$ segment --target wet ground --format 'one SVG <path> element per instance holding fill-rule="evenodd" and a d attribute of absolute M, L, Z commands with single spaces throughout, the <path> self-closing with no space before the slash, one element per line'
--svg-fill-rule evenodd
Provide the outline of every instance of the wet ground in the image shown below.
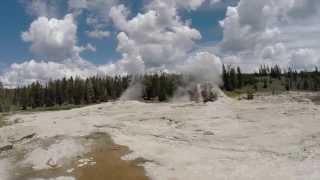
<path fill-rule="evenodd" d="M 36 179 L 42 180 L 46 179 L 61 178 L 64 180 L 131 180 L 149 180 L 145 175 L 144 167 L 138 165 L 145 161 L 142 159 L 131 161 L 120 160 L 122 156 L 130 152 L 127 147 L 114 144 L 109 135 L 105 133 L 93 133 L 91 135 L 77 139 L 80 142 L 91 146 L 90 151 L 81 156 L 78 156 L 70 161 L 65 163 L 62 167 L 55 167 L 55 165 L 48 169 L 40 170 L 36 170 L 31 167 L 17 166 L 13 173 L 15 176 L 13 180 L 32 180 Z M 17 161 L 24 156 L 23 151 L 22 152 L 15 154 Z M 56 137 L 52 142 L 61 139 L 65 137 Z M 51 142 L 47 141 L 39 144 L 45 144 L 49 145 Z M 33 144 L 38 144 L 40 142 L 35 143 Z"/>
<path fill-rule="evenodd" d="M 310 99 L 312 100 L 312 102 L 318 105 L 320 105 L 320 95 L 316 96 L 312 96 Z"/>
<path fill-rule="evenodd" d="M 129 149 L 127 147 L 114 144 L 108 135 L 102 133 L 98 133 L 92 135 L 86 138 L 95 140 L 94 144 L 92 151 L 87 154 L 83 158 L 85 161 L 78 160 L 78 161 L 73 163 L 73 168 L 75 168 L 74 175 L 77 180 L 89 180 L 87 179 L 96 180 L 147 180 L 143 167 L 139 166 L 140 161 L 127 161 L 121 160 L 121 157 L 126 154 L 129 153 Z M 86 163 L 90 165 L 81 166 Z M 79 164 L 79 161 L 82 162 L 82 164 Z"/>

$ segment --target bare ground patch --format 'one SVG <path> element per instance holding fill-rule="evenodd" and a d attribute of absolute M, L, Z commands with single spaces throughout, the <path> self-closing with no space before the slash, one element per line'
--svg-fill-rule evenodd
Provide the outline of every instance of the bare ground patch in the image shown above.
<path fill-rule="evenodd" d="M 10 156 L 15 155 L 16 157 L 16 165 L 12 170 L 12 175 L 11 179 L 16 180 L 43 179 L 48 179 L 62 177 L 66 179 L 87 180 L 89 179 L 94 180 L 148 180 L 149 178 L 145 176 L 145 172 L 143 167 L 138 164 L 145 161 L 141 160 L 126 161 L 121 159 L 122 156 L 130 152 L 130 150 L 125 146 L 121 146 L 114 143 L 108 134 L 104 133 L 94 133 L 84 137 L 77 137 L 75 138 L 77 142 L 85 144 L 86 146 L 90 146 L 88 151 L 81 156 L 79 155 L 66 161 L 61 165 L 55 164 L 55 162 L 48 158 L 47 165 L 51 168 L 37 170 L 28 165 L 23 165 L 19 163 L 26 158 L 27 150 L 21 150 L 15 153 L 11 151 Z M 58 136 L 53 139 L 41 140 L 35 140 L 30 144 L 41 146 L 47 148 L 54 142 L 62 140 L 67 137 Z"/>

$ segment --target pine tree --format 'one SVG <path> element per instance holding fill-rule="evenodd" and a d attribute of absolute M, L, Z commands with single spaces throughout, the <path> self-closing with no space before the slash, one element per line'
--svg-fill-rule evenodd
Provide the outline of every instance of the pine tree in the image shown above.
<path fill-rule="evenodd" d="M 71 77 L 68 79 L 66 92 L 67 94 L 67 103 L 69 104 L 73 104 L 75 103 L 73 93 L 74 86 L 74 82 L 73 77 Z"/>
<path fill-rule="evenodd" d="M 87 79 L 85 83 L 85 98 L 86 104 L 90 104 L 94 102 L 94 91 L 92 81 L 89 79 Z"/>
<path fill-rule="evenodd" d="M 56 105 L 56 87 L 55 82 L 51 81 L 49 81 L 47 85 L 47 91 L 48 97 L 46 97 L 46 106 L 49 107 Z"/>
<path fill-rule="evenodd" d="M 238 84 L 237 82 L 237 88 L 241 89 L 243 85 L 243 79 L 241 70 L 239 66 L 237 68 L 237 80 Z"/>
<path fill-rule="evenodd" d="M 3 104 L 4 100 L 4 91 L 2 82 L 0 82 L 0 112 L 4 112 Z"/>
<path fill-rule="evenodd" d="M 161 101 L 166 101 L 167 99 L 167 86 L 166 81 L 167 83 L 166 77 L 163 73 L 160 77 L 159 82 L 158 98 L 158 99 L 161 103 Z M 157 75 L 156 77 L 158 77 Z"/>
<path fill-rule="evenodd" d="M 236 72 L 234 68 L 232 67 L 230 67 L 230 89 L 231 91 L 235 89 L 237 84 Z"/>
<path fill-rule="evenodd" d="M 63 98 L 64 98 L 63 94 L 64 90 L 62 88 L 62 84 L 61 80 L 56 80 L 55 84 L 56 86 L 55 85 L 56 90 L 55 92 L 56 92 L 55 96 L 56 102 L 56 104 L 61 106 L 62 105 L 64 100 Z"/>
<path fill-rule="evenodd" d="M 225 91 L 226 90 L 230 90 L 230 86 L 229 81 L 228 73 L 224 64 L 223 63 L 222 74 L 224 86 Z"/>
<path fill-rule="evenodd" d="M 265 77 L 263 81 L 263 87 L 264 89 L 268 88 L 268 81 Z"/>
<path fill-rule="evenodd" d="M 28 89 L 25 87 L 24 86 L 21 90 L 20 97 L 21 95 L 20 101 L 20 105 L 21 103 L 22 110 L 26 110 L 28 108 L 30 100 L 29 99 L 30 96 L 29 95 Z"/>
<path fill-rule="evenodd" d="M 30 85 L 30 93 L 31 103 L 31 107 L 34 108 L 41 107 L 43 104 L 42 87 L 40 83 L 39 82 L 35 82 Z"/>
<path fill-rule="evenodd" d="M 69 95 L 68 90 L 68 82 L 66 78 L 64 77 L 61 82 L 61 91 L 62 103 L 64 104 L 68 104 Z"/>
<path fill-rule="evenodd" d="M 309 83 L 307 79 L 305 79 L 303 83 L 303 90 L 309 90 Z"/>
<path fill-rule="evenodd" d="M 83 80 L 81 80 L 78 76 L 75 80 L 74 85 L 74 87 L 72 91 L 74 102 L 77 105 L 82 104 L 84 100 L 84 96 L 85 94 L 84 89 L 85 91 L 85 86 L 83 82 Z"/>

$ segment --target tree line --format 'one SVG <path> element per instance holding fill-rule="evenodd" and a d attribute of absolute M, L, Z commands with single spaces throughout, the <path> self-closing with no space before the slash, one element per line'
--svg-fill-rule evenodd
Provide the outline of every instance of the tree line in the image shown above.
<path fill-rule="evenodd" d="M 286 68 L 287 69 L 282 68 L 278 65 L 271 66 L 265 65 L 260 66 L 257 72 L 251 73 L 242 73 L 241 68 L 228 65 L 229 66 L 223 65 L 222 70 L 222 77 L 223 83 L 222 88 L 226 91 L 233 91 L 239 89 L 247 88 L 251 88 L 256 91 L 267 89 L 271 86 L 277 90 L 282 89 L 289 91 L 289 90 L 300 91 L 298 90 L 309 91 L 320 91 L 320 72 L 316 66 L 313 71 L 302 70 L 298 70 L 292 67 Z M 272 86 L 273 84 L 277 84 L 277 86 Z"/>
<path fill-rule="evenodd" d="M 85 105 L 116 100 L 124 93 L 133 81 L 137 81 L 141 83 L 143 88 L 141 94 L 141 99 L 155 101 L 166 101 L 173 97 L 179 87 L 187 87 L 189 82 L 194 78 L 178 74 L 156 73 L 137 76 L 96 76 L 84 79 L 78 77 L 74 77 L 52 80 L 44 84 L 39 82 L 35 82 L 29 85 L 12 89 L 4 88 L 0 81 L 0 112 L 5 112 L 15 110 L 23 110 L 47 107 L 51 107 L 67 105 Z M 225 91 L 232 91 L 251 88 L 255 91 L 267 89 L 271 86 L 281 89 L 288 90 L 295 90 L 320 91 L 320 73 L 317 67 L 312 71 L 299 71 L 293 68 L 282 69 L 277 65 L 273 66 L 261 65 L 258 71 L 253 73 L 243 73 L 240 67 L 236 67 L 229 65 L 223 65 L 221 78 L 223 82 L 220 87 Z M 193 91 L 188 94 L 192 96 Z M 272 85 L 277 83 L 277 87 Z"/>
<path fill-rule="evenodd" d="M 165 101 L 172 97 L 179 83 L 180 75 L 161 73 L 163 74 L 158 74 L 135 76 L 113 76 L 115 77 L 107 76 L 103 77 L 97 76 L 84 79 L 72 77 L 49 81 L 45 84 L 41 84 L 40 82 L 35 82 L 27 86 L 19 87 L 12 89 L 4 88 L 0 82 L 0 112 L 5 112 L 17 110 L 22 110 L 33 109 L 41 107 L 50 107 L 68 105 L 85 105 L 116 100 L 120 97 L 129 86 L 133 79 L 142 83 L 143 87 L 142 98 L 146 100 L 152 100 Z"/>

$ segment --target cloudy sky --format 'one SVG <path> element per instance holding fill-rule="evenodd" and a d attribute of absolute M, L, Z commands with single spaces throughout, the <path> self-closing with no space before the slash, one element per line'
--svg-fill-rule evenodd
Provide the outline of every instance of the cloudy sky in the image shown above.
<path fill-rule="evenodd" d="M 222 63 L 239 65 L 247 71 L 254 71 L 259 64 L 278 64 L 284 67 L 293 66 L 299 69 L 310 69 L 320 65 L 320 10 L 320 0 L 314 0 L 13 0 L 5 0 L 0 7 L 0 21 L 2 25 L 0 29 L 0 81 L 11 87 L 27 84 L 34 81 L 45 81 L 66 76 L 75 76 L 86 77 L 98 74 L 128 74 L 162 71 L 173 72 L 199 73 L 204 77 L 218 73 Z"/>

